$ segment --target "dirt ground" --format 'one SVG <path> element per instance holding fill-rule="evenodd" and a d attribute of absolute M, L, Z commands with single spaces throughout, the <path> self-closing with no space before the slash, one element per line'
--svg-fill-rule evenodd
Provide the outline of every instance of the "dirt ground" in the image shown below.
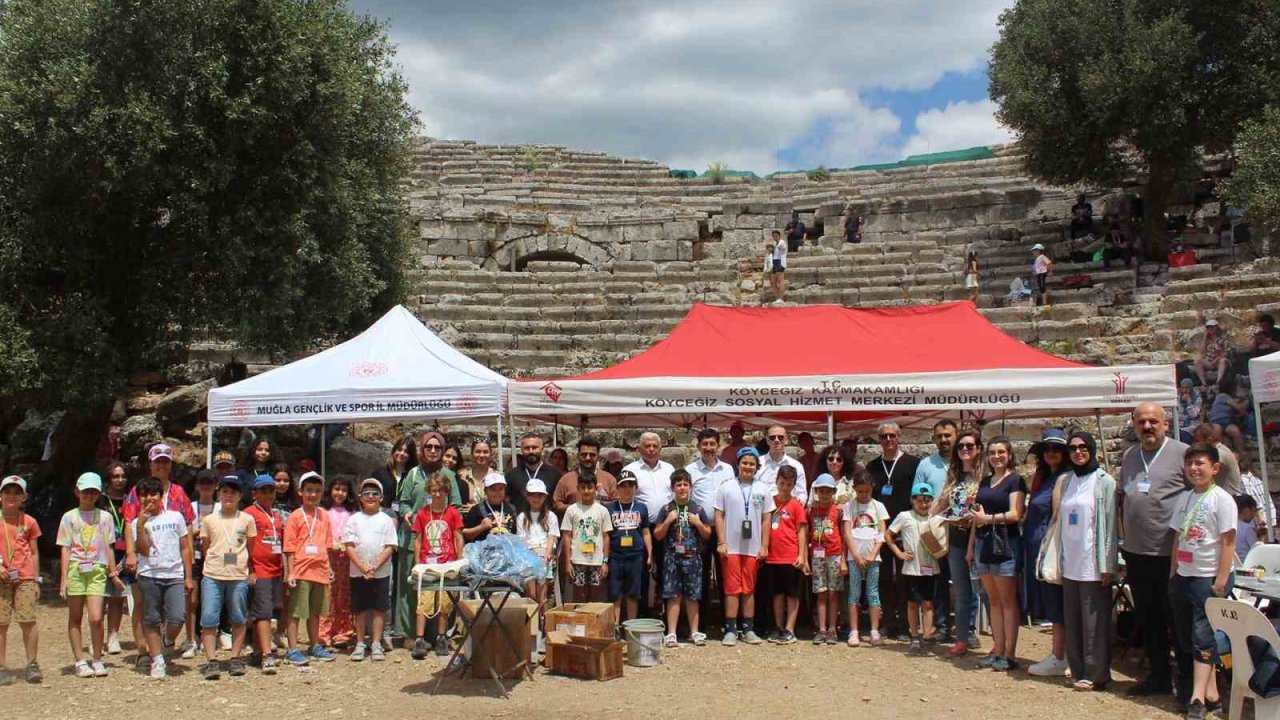
<path fill-rule="evenodd" d="M 505 700 L 490 681 L 448 679 L 437 696 L 429 693 L 443 662 L 435 657 L 415 663 L 404 650 L 395 650 L 384 663 L 353 663 L 346 658 L 304 669 L 285 667 L 272 678 L 251 668 L 245 677 L 206 682 L 198 676 L 198 660 L 170 662 L 170 679 L 157 681 L 132 670 L 132 642 L 126 638 L 124 655 L 108 656 L 109 678 L 83 679 L 74 678 L 65 630 L 65 609 L 48 605 L 40 611 L 40 658 L 46 677 L 42 686 L 17 684 L 0 690 L 9 717 L 74 719 L 188 717 L 198 718 L 363 717 L 390 718 L 457 717 L 540 719 L 590 716 L 606 711 L 616 716 L 649 716 L 658 708 L 684 708 L 690 713 L 756 718 L 804 717 L 808 720 L 831 718 L 947 718 L 987 720 L 993 716 L 1155 718 L 1176 718 L 1172 699 L 1136 702 L 1123 695 L 1137 669 L 1134 653 L 1116 665 L 1115 681 L 1106 693 L 1076 693 L 1064 687 L 1064 681 L 1030 677 L 1024 670 L 1008 674 L 974 668 L 978 654 L 957 662 L 937 657 L 907 657 L 904 644 L 891 643 L 882 648 L 814 647 L 805 640 L 792 646 L 686 646 L 664 651 L 661 667 L 626 669 L 624 678 L 602 683 L 555 676 L 539 668 L 535 680 L 517 683 Z M 1048 630 L 1022 629 L 1018 657 L 1031 663 L 1048 651 Z M 21 667 L 21 644 L 16 625 L 9 630 L 9 667 Z"/>

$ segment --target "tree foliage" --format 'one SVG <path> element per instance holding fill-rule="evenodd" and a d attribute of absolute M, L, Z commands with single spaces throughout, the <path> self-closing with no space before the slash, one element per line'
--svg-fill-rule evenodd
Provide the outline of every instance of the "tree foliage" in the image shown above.
<path fill-rule="evenodd" d="M 353 15 L 342 0 L 9 0 L 0 7 L 0 351 L 0 394 L 21 391 L 66 407 L 101 406 L 136 369 L 163 369 L 191 339 L 208 335 L 233 339 L 252 351 L 290 353 L 362 326 L 396 299 L 410 225 L 401 185 L 417 120 L 405 99 L 406 86 L 392 64 L 394 51 L 378 21 Z"/>
<path fill-rule="evenodd" d="M 1270 106 L 1261 117 L 1245 123 L 1237 139 L 1238 167 L 1224 185 L 1224 194 L 1234 204 L 1245 209 L 1247 215 L 1272 235 L 1280 231 L 1280 107 Z"/>
<path fill-rule="evenodd" d="M 990 94 L 999 107 L 997 118 L 1020 135 L 1029 171 L 1047 181 L 1064 185 L 1080 183 L 1113 185 L 1132 172 L 1132 159 L 1148 174 L 1149 216 L 1160 217 L 1174 181 L 1200 175 L 1202 152 L 1227 149 L 1242 122 L 1257 115 L 1267 103 L 1280 60 L 1276 50 L 1280 13 L 1277 0 L 1021 0 L 1000 18 L 1000 37 L 991 52 Z"/>

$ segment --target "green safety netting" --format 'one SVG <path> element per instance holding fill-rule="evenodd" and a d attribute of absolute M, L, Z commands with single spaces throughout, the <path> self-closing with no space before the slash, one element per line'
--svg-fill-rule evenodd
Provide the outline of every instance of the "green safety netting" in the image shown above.
<path fill-rule="evenodd" d="M 753 179 L 759 179 L 759 176 L 754 172 L 746 170 L 735 170 L 727 169 L 722 172 L 725 177 L 743 177 Z M 708 177 L 709 173 L 707 172 L 702 172 L 699 177 Z"/>
<path fill-rule="evenodd" d="M 828 168 L 832 172 L 873 171 L 880 171 L 920 166 L 989 159 L 997 157 L 995 153 L 987 146 L 979 146 L 971 148 L 933 153 L 912 155 L 901 161 L 889 163 L 869 164 L 843 168 Z M 800 174 L 806 171 L 793 171 L 774 172 L 766 177 L 772 178 L 779 175 Z"/>
<path fill-rule="evenodd" d="M 671 178 L 682 179 L 695 179 L 698 175 L 697 171 L 686 169 L 669 169 L 669 175 Z"/>

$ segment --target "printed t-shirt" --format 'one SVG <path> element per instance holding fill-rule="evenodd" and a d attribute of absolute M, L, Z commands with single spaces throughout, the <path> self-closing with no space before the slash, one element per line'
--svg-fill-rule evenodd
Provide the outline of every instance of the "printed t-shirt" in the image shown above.
<path fill-rule="evenodd" d="M 34 580 L 39 576 L 32 551 L 33 543 L 42 536 L 37 521 L 30 515 L 19 512 L 19 516 L 12 521 L 0 518 L 0 557 L 7 572 L 13 569 L 18 571 L 17 580 Z"/>
<path fill-rule="evenodd" d="M 631 503 L 622 503 L 619 499 L 604 505 L 609 512 L 613 531 L 610 537 L 611 547 L 611 556 L 622 560 L 644 555 L 643 530 L 651 530 L 649 512 L 646 505 L 633 499 Z"/>
<path fill-rule="evenodd" d="M 187 523 L 180 513 L 170 510 L 165 510 L 158 515 L 150 518 L 146 526 L 149 532 L 150 544 L 150 552 L 145 555 L 137 552 L 137 574 L 142 577 L 167 580 L 184 578 L 184 569 L 181 551 L 181 540 L 189 534 Z M 136 547 L 138 518 L 134 518 L 128 526 Z"/>
<path fill-rule="evenodd" d="M 371 514 L 360 512 L 353 515 L 347 522 L 342 535 L 342 545 L 354 546 L 357 555 L 365 565 L 373 565 L 386 547 L 398 545 L 394 522 L 391 517 L 381 511 Z M 374 573 L 375 578 L 386 578 L 392 575 L 392 566 L 389 560 L 379 567 Z M 349 577 L 353 578 L 364 577 L 362 573 L 355 563 L 350 563 Z"/>
<path fill-rule="evenodd" d="M 571 551 L 571 562 L 575 565 L 597 566 L 604 563 L 604 544 L 607 540 L 605 534 L 613 530 L 610 514 L 599 502 L 586 506 L 579 502 L 571 506 L 565 513 L 563 530 L 570 533 Z"/>
<path fill-rule="evenodd" d="M 292 554 L 291 571 L 293 579 L 304 580 L 320 584 L 328 584 L 330 572 L 327 549 L 332 545 L 331 529 L 326 510 L 316 508 L 313 515 L 307 513 L 306 508 L 299 508 L 288 517 L 285 524 L 284 539 L 284 553 Z"/>
<path fill-rule="evenodd" d="M 541 558 L 551 538 L 560 538 L 560 525 L 559 520 L 555 513 L 547 510 L 541 512 L 546 514 L 548 529 L 544 530 L 541 524 L 541 515 L 535 515 L 535 511 L 530 510 L 519 514 L 517 521 L 518 534 L 528 548 Z"/>
<path fill-rule="evenodd" d="M 872 499 L 867 503 L 860 503 L 855 497 L 845 506 L 845 517 L 850 520 L 853 543 L 860 557 L 879 563 L 880 554 L 870 555 L 875 546 L 882 536 L 880 522 L 888 523 L 889 519 L 888 511 L 880 501 Z M 850 553 L 849 560 L 853 559 Z"/>
<path fill-rule="evenodd" d="M 690 522 L 690 516 L 695 515 L 705 524 L 710 526 L 712 521 L 708 517 L 704 508 L 691 500 L 687 505 L 681 508 L 674 501 L 663 507 L 661 515 L 664 520 L 669 513 L 677 512 L 677 519 L 669 528 L 663 541 L 665 552 L 670 555 L 696 556 L 703 552 L 706 542 Z"/>
<path fill-rule="evenodd" d="M 285 520 L 281 513 L 273 509 L 264 510 L 259 504 L 255 503 L 247 507 L 245 511 L 253 520 L 256 528 L 256 538 L 250 558 L 250 567 L 255 576 L 261 578 L 272 578 L 281 577 L 283 573 L 283 539 Z"/>
<path fill-rule="evenodd" d="M 794 496 L 780 506 L 776 506 L 776 498 L 774 498 L 775 506 L 771 520 L 770 546 L 766 564 L 791 564 L 797 559 L 799 552 L 799 541 L 798 534 L 800 526 L 807 525 L 807 517 L 803 504 Z M 740 537 L 738 525 L 731 525 L 726 514 L 725 531 L 731 537 Z M 741 485 L 735 481 L 734 485 Z"/>
<path fill-rule="evenodd" d="M 462 517 L 456 508 L 450 505 L 445 508 L 443 512 L 434 512 L 428 504 L 420 509 L 413 519 L 412 532 L 420 537 L 420 547 L 417 562 L 422 563 L 447 563 L 458 559 L 454 533 L 462 531 L 463 525 Z"/>
<path fill-rule="evenodd" d="M 113 554 L 112 547 L 116 539 L 114 519 L 109 513 L 96 508 L 86 512 L 76 508 L 65 513 L 61 519 L 56 538 L 56 545 L 70 548 L 69 562 L 73 566 L 93 564 L 107 566 Z"/>
<path fill-rule="evenodd" d="M 464 527 L 469 529 L 480 526 L 487 517 L 493 517 L 496 525 L 492 530 L 484 531 L 469 541 L 476 542 L 486 539 L 491 533 L 516 533 L 516 509 L 513 504 L 505 502 L 498 506 L 490 506 L 487 501 L 482 500 L 468 511 L 464 519 Z"/>
<path fill-rule="evenodd" d="M 841 556 L 844 551 L 844 547 L 841 531 L 842 513 L 840 505 L 833 502 L 824 512 L 815 506 L 809 512 L 810 539 L 809 546 L 809 552 L 812 557 L 833 558 Z"/>
<path fill-rule="evenodd" d="M 1221 555 L 1223 533 L 1237 529 L 1238 513 L 1234 500 L 1226 491 L 1212 484 L 1206 492 L 1187 491 L 1180 501 L 1168 526 L 1177 532 L 1177 541 L 1175 553 L 1178 574 L 1187 577 L 1215 577 Z"/>
<path fill-rule="evenodd" d="M 201 536 L 209 541 L 203 572 L 204 576 L 215 580 L 230 581 L 247 579 L 249 573 L 248 562 L 249 555 L 248 539 L 257 536 L 255 520 L 245 512 L 237 511 L 232 517 L 224 517 L 220 511 L 205 517 L 201 525 Z"/>

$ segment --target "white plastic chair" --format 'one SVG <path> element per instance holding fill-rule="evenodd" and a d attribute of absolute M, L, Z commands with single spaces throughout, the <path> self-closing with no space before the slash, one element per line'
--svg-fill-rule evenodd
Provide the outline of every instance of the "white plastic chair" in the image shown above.
<path fill-rule="evenodd" d="M 1206 602 L 1206 613 L 1211 627 L 1224 633 L 1230 638 L 1232 669 L 1232 684 L 1228 720 L 1241 720 L 1244 697 L 1251 697 L 1254 702 L 1254 715 L 1257 720 L 1280 720 L 1280 697 L 1260 698 L 1249 688 L 1248 683 L 1254 672 L 1254 664 L 1247 645 L 1248 637 L 1258 637 L 1266 641 L 1276 652 L 1280 653 L 1280 638 L 1269 620 L 1259 610 L 1243 602 L 1222 598 L 1209 598 Z"/>
<path fill-rule="evenodd" d="M 1268 575 L 1280 574 L 1280 545 L 1259 543 L 1251 548 L 1244 560 L 1244 567 L 1249 568 L 1262 567 Z"/>

